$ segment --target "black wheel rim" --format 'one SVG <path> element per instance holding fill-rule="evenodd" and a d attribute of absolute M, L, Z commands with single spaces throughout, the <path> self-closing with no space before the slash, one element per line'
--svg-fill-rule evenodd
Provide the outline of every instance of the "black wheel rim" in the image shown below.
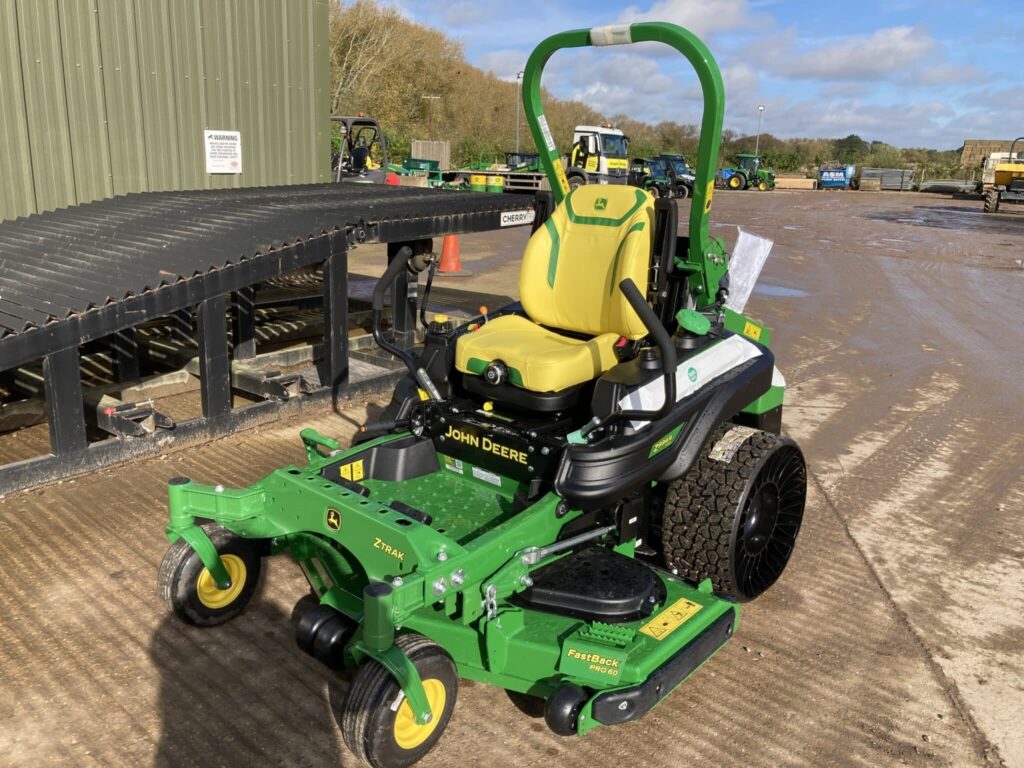
<path fill-rule="evenodd" d="M 806 494 L 806 471 L 804 461 L 798 449 L 791 445 L 786 445 L 777 450 L 766 459 L 749 487 L 737 525 L 734 570 L 738 591 L 749 599 L 761 594 L 776 581 L 784 569 L 792 553 L 802 520 Z"/>

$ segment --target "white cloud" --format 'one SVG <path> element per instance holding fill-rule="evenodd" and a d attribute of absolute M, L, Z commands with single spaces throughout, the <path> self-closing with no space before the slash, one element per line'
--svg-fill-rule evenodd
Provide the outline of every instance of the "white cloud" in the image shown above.
<path fill-rule="evenodd" d="M 515 81 L 518 73 L 524 69 L 529 53 L 521 50 L 510 49 L 504 50 L 491 51 L 484 54 L 475 62 L 477 66 L 492 73 L 501 79 Z"/>
<path fill-rule="evenodd" d="M 850 81 L 842 81 L 823 84 L 819 91 L 819 98 L 824 100 L 843 99 L 861 99 L 870 95 L 872 88 L 871 83 Z"/>
<path fill-rule="evenodd" d="M 644 21 L 665 21 L 677 24 L 691 31 L 699 37 L 704 38 L 716 32 L 753 28 L 760 23 L 759 16 L 752 11 L 748 0 L 656 0 L 647 11 L 635 5 L 628 6 L 619 17 L 619 23 L 632 23 Z"/>
<path fill-rule="evenodd" d="M 741 62 L 722 69 L 722 76 L 727 98 L 731 100 L 740 97 L 746 97 L 757 93 L 759 82 L 758 72 L 751 66 L 745 62 Z"/>
<path fill-rule="evenodd" d="M 988 74 L 979 68 L 972 66 L 959 66 L 948 64 L 935 64 L 923 67 L 910 75 L 908 79 L 912 84 L 928 86 L 957 85 L 985 82 L 988 78 Z"/>
<path fill-rule="evenodd" d="M 867 140 L 880 140 L 900 146 L 930 146 L 940 148 L 956 148 L 964 138 L 960 119 L 955 110 L 943 101 L 928 101 L 889 103 L 877 103 L 846 99 L 819 99 L 776 104 L 770 115 L 766 112 L 764 131 L 780 136 L 835 137 L 857 134 Z"/>
<path fill-rule="evenodd" d="M 569 57 L 552 60 L 552 81 L 564 83 L 570 90 L 569 97 L 580 100 L 605 115 L 626 114 L 633 118 L 653 122 L 667 119 L 684 122 L 687 114 L 679 108 L 680 102 L 687 100 L 686 87 L 689 83 L 681 82 L 662 71 L 657 58 L 632 53 L 580 51 Z"/>
<path fill-rule="evenodd" d="M 923 29 L 902 26 L 880 29 L 869 35 L 853 35 L 820 44 L 792 58 L 782 57 L 766 63 L 778 73 L 791 78 L 826 80 L 871 80 L 895 78 L 905 70 L 932 56 L 941 58 L 942 48 L 934 38 Z"/>
<path fill-rule="evenodd" d="M 462 27 L 470 26 L 495 19 L 502 9 L 500 5 L 493 3 L 472 2 L 465 0 L 459 0 L 448 5 L 444 9 L 442 18 L 449 27 L 456 29 Z"/>

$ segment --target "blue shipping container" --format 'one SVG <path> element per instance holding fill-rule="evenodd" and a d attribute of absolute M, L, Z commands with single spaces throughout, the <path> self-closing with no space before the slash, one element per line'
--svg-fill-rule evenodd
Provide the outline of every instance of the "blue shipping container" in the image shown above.
<path fill-rule="evenodd" d="M 848 165 L 844 167 L 824 167 L 819 170 L 819 188 L 826 189 L 846 189 L 850 188 L 856 172 L 856 165 Z"/>

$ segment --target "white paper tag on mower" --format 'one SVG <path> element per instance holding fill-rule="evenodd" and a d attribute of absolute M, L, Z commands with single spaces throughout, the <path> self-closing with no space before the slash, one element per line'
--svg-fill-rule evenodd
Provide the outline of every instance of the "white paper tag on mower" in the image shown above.
<path fill-rule="evenodd" d="M 749 233 L 739 228 L 738 238 L 729 259 L 729 291 L 726 303 L 727 307 L 739 313 L 743 312 L 766 260 L 773 246 L 773 241 Z"/>

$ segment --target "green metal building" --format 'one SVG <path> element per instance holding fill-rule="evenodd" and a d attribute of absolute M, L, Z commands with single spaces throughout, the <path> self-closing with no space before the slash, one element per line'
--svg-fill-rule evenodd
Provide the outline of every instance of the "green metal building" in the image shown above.
<path fill-rule="evenodd" d="M 330 144 L 328 37 L 329 0 L 0 0 L 0 220 L 132 192 L 307 183 L 329 180 Z M 205 131 L 238 132 L 241 172 L 211 173 Z"/>

